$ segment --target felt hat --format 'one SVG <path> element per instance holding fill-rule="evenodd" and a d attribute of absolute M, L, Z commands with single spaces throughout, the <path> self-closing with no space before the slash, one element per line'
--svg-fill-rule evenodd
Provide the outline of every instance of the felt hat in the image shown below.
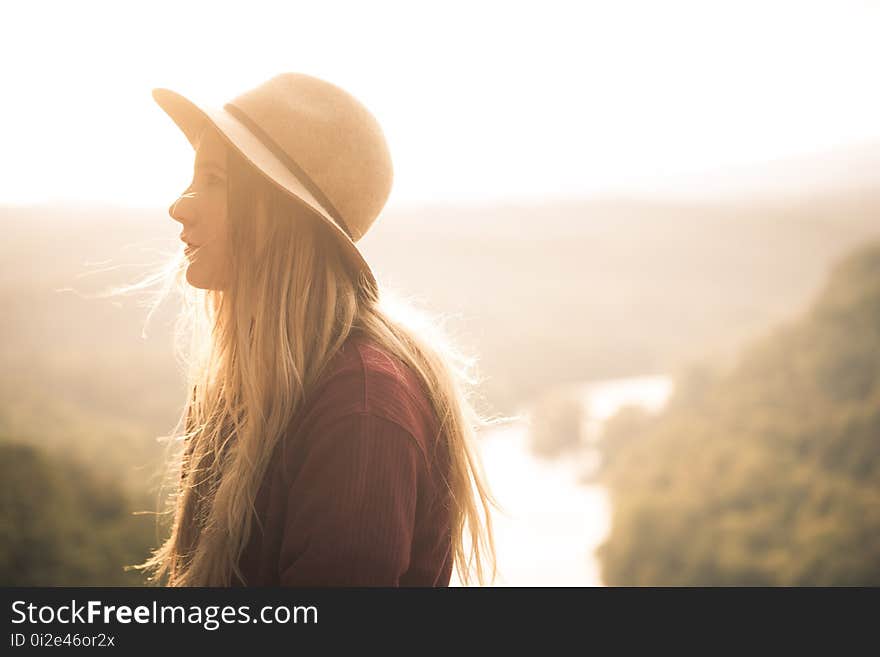
<path fill-rule="evenodd" d="M 326 223 L 343 248 L 343 252 L 356 273 L 363 273 L 374 291 L 377 287 L 374 274 L 356 244 L 376 220 L 390 193 L 393 177 L 392 161 L 383 131 L 374 116 L 352 95 L 334 84 L 306 74 L 289 72 L 279 74 L 242 93 L 218 108 L 164 88 L 154 88 L 151 95 L 183 132 L 193 147 L 205 121 L 209 121 L 226 141 L 273 183 Z"/>

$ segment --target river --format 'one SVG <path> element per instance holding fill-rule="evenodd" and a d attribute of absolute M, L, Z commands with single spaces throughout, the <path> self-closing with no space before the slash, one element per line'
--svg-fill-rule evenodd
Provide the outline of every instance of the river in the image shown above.
<path fill-rule="evenodd" d="M 600 438 L 603 423 L 625 404 L 637 405 L 652 412 L 661 411 L 672 391 L 672 382 L 667 376 L 646 376 L 585 383 L 575 388 L 583 400 L 585 421 L 582 431 L 584 460 L 562 459 L 546 460 L 535 457 L 528 449 L 527 419 L 494 429 L 481 438 L 479 446 L 490 488 L 504 510 L 492 510 L 498 568 L 495 586 L 602 586 L 600 567 L 594 552 L 604 540 L 610 528 L 611 511 L 607 493 L 603 486 L 578 484 L 578 478 L 588 461 L 597 454 L 588 446 Z M 461 586 L 454 571 L 450 586 Z M 516 413 L 528 417 L 528 408 Z"/>

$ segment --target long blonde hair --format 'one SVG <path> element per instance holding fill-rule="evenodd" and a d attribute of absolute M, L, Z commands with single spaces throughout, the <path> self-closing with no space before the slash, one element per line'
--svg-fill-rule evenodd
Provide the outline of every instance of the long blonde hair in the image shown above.
<path fill-rule="evenodd" d="M 188 398 L 177 425 L 169 436 L 166 481 L 171 486 L 162 515 L 171 515 L 170 534 L 145 562 L 127 567 L 146 571 L 149 582 L 175 586 L 229 586 L 234 574 L 244 579 L 237 565 L 250 537 L 256 517 L 254 503 L 273 449 L 327 364 L 352 331 L 362 331 L 416 372 L 428 393 L 449 451 L 450 522 L 455 569 L 461 584 L 469 585 L 474 568 L 479 585 L 486 584 L 486 559 L 491 560 L 491 582 L 495 580 L 497 569 L 490 505 L 501 508 L 489 490 L 476 444 L 478 430 L 510 419 L 484 417 L 474 408 L 473 395 L 479 382 L 472 369 L 476 361 L 455 349 L 435 318 L 394 296 L 386 299 L 361 276 L 352 273 L 329 229 L 259 174 L 231 148 L 227 148 L 230 280 L 223 290 L 199 290 L 185 283 L 183 260 L 164 270 L 174 278 L 163 290 L 179 290 L 184 301 L 176 327 L 178 351 L 186 367 Z M 191 339 L 186 351 L 180 337 Z"/>

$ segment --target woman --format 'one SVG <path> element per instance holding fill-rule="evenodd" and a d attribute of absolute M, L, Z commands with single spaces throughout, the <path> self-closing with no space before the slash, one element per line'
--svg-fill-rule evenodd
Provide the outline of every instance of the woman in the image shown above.
<path fill-rule="evenodd" d="M 169 496 L 170 537 L 139 567 L 170 586 L 448 586 L 453 565 L 462 584 L 470 583 L 473 569 L 482 585 L 487 557 L 495 580 L 495 556 L 489 504 L 497 505 L 486 486 L 474 440 L 478 426 L 495 423 L 478 416 L 469 401 L 463 384 L 473 383 L 439 335 L 396 316 L 381 298 L 374 276 L 355 243 L 376 219 L 391 189 L 391 164 L 382 132 L 365 107 L 340 88 L 308 75 L 286 73 L 275 77 L 218 109 L 208 109 L 168 90 L 154 90 L 154 97 L 183 131 L 195 149 L 194 178 L 168 212 L 182 226 L 187 286 L 176 276 L 189 302 L 182 317 L 192 330 L 187 403 L 175 433 L 185 445 L 168 461 L 175 488 Z"/>

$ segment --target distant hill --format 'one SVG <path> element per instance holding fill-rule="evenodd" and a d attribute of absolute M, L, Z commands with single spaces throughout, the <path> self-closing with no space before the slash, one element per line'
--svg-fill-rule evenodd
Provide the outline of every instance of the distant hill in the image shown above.
<path fill-rule="evenodd" d="M 880 190 L 783 202 L 681 203 L 613 199 L 533 205 L 471 207 L 441 206 L 390 210 L 360 243 L 382 282 L 447 318 L 447 327 L 477 358 L 487 380 L 484 391 L 488 405 L 506 412 L 556 383 L 666 371 L 693 357 L 728 357 L 746 338 L 800 309 L 822 280 L 831 261 L 851 247 L 880 234 Z M 61 208 L 0 208 L 5 239 L 0 247 L 0 301 L 8 311 L 0 317 L 0 354 L 9 370 L 42 380 L 43 392 L 54 392 L 92 404 L 105 395 L 103 407 L 164 424 L 182 392 L 171 353 L 170 326 L 175 308 L 163 308 L 150 325 L 146 341 L 139 338 L 147 311 L 136 300 L 87 300 L 81 296 L 112 283 L 129 282 L 176 248 L 180 226 L 163 210 L 139 211 L 79 205 L 72 212 Z"/>
<path fill-rule="evenodd" d="M 609 485 L 614 512 L 610 536 L 600 550 L 604 581 L 610 585 L 880 585 L 880 240 L 860 248 L 837 265 L 819 297 L 802 317 L 782 324 L 748 346 L 729 372 L 696 371 L 680 380 L 670 407 L 655 419 L 631 409 L 613 418 L 603 439 L 604 471 L 601 479 Z"/>
<path fill-rule="evenodd" d="M 453 315 L 453 323 L 481 357 L 489 382 L 486 392 L 494 403 L 509 408 L 556 383 L 670 371 L 690 358 L 729 358 L 746 339 L 801 309 L 821 283 L 832 261 L 859 243 L 880 236 L 880 187 L 856 193 L 788 200 L 697 203 L 612 199 L 528 206 L 470 208 L 438 207 L 391 215 L 364 238 L 365 252 L 385 280 L 425 301 L 427 306 Z"/>

